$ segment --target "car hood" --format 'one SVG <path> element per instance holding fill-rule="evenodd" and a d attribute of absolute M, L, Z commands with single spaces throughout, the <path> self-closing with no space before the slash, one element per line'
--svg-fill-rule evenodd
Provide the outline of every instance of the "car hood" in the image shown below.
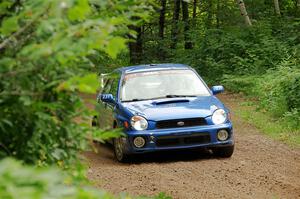
<path fill-rule="evenodd" d="M 143 101 L 122 103 L 122 105 L 134 115 L 139 115 L 143 116 L 148 120 L 158 121 L 161 120 L 166 120 L 186 118 L 209 117 L 216 109 L 220 108 L 224 108 L 224 105 L 214 96 L 201 96 L 199 97 L 172 98 L 152 100 Z"/>

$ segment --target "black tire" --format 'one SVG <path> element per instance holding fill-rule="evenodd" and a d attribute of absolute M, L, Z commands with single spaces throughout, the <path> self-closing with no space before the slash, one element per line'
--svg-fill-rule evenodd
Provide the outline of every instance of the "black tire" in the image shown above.
<path fill-rule="evenodd" d="M 213 149 L 213 153 L 217 156 L 223 158 L 227 158 L 231 157 L 234 151 L 234 145 L 231 146 L 221 147 Z"/>
<path fill-rule="evenodd" d="M 123 148 L 123 144 L 121 140 L 121 138 L 115 138 L 113 141 L 113 145 L 115 157 L 117 160 L 118 161 L 122 163 L 129 162 L 130 160 L 130 159 L 129 155 L 124 153 Z"/>

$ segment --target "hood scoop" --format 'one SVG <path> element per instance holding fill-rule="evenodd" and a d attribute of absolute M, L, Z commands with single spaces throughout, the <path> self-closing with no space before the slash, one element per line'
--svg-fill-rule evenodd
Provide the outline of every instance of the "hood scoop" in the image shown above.
<path fill-rule="evenodd" d="M 186 99 L 181 99 L 179 100 L 174 100 L 160 101 L 159 102 L 155 101 L 151 104 L 157 105 L 161 105 L 175 103 L 185 103 L 190 101 Z"/>

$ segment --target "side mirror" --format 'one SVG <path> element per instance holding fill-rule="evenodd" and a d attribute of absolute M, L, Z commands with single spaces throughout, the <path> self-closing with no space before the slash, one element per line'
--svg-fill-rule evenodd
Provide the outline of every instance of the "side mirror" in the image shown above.
<path fill-rule="evenodd" d="M 220 85 L 216 86 L 213 86 L 211 89 L 212 93 L 215 95 L 219 93 L 225 92 L 224 91 L 224 87 Z"/>
<path fill-rule="evenodd" d="M 105 103 L 112 104 L 112 105 L 116 104 L 116 102 L 112 94 L 99 94 L 97 98 L 98 103 L 99 101 L 100 100 Z"/>

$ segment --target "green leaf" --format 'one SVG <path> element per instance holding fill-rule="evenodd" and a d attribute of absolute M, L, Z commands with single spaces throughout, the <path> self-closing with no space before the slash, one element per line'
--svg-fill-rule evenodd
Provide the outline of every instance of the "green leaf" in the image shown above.
<path fill-rule="evenodd" d="M 92 132 L 93 141 L 94 140 L 96 140 L 103 143 L 108 140 L 114 138 L 121 137 L 119 136 L 124 136 L 124 134 L 121 129 L 116 129 L 107 131 L 105 130 L 101 130 L 97 128 Z"/>
<path fill-rule="evenodd" d="M 20 99 L 20 101 L 22 101 L 24 105 L 24 106 L 28 106 L 31 105 L 32 101 L 31 101 L 30 97 L 26 96 L 22 96 L 18 99 Z"/>
<path fill-rule="evenodd" d="M 82 20 L 86 19 L 86 17 L 89 13 L 90 15 L 91 9 L 88 0 L 79 0 L 78 2 L 77 0 L 77 5 L 73 6 L 75 7 L 70 8 L 68 12 L 68 16 L 71 21 Z"/>
<path fill-rule="evenodd" d="M 67 90 L 71 91 L 75 91 L 77 90 L 84 93 L 89 93 L 93 94 L 96 93 L 97 89 L 99 88 L 100 84 L 96 74 L 90 74 L 80 77 L 73 77 L 59 85 L 57 88 L 58 91 Z"/>
<path fill-rule="evenodd" d="M 5 123 L 11 127 L 13 127 L 13 123 L 11 121 L 4 119 L 2 119 L 2 122 Z"/>
<path fill-rule="evenodd" d="M 6 19 L 2 22 L 1 33 L 7 36 L 8 35 L 9 35 L 13 32 L 14 32 L 19 29 L 18 18 L 16 17 L 11 17 L 7 19 Z"/>
<path fill-rule="evenodd" d="M 108 55 L 115 59 L 117 55 L 121 51 L 126 48 L 126 39 L 119 37 L 115 37 L 110 40 L 109 41 L 106 48 L 106 51 Z"/>
<path fill-rule="evenodd" d="M 4 14 L 9 12 L 8 9 L 13 3 L 12 1 L 3 1 L 5 2 L 1 2 L 0 5 L 0 15 L 4 15 Z"/>

